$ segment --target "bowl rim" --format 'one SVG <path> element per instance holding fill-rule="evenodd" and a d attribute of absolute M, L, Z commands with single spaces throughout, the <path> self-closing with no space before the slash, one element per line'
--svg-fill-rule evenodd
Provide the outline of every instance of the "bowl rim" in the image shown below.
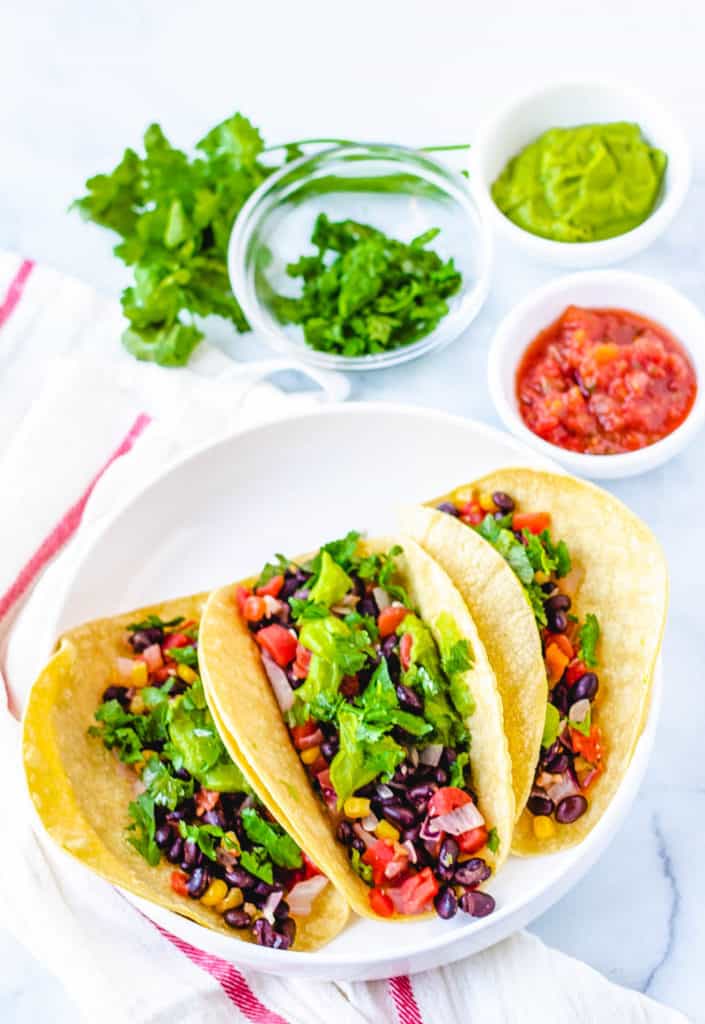
<path fill-rule="evenodd" d="M 696 375 L 696 393 L 693 405 L 685 420 L 672 432 L 653 444 L 632 452 L 608 455 L 597 455 L 564 449 L 541 438 L 523 422 L 515 401 L 508 399 L 504 383 L 507 366 L 511 364 L 513 380 L 521 359 L 533 337 L 527 337 L 516 355 L 511 350 L 524 317 L 545 300 L 558 297 L 585 284 L 607 284 L 636 289 L 657 297 L 664 308 L 676 309 L 701 325 L 701 335 L 705 338 L 705 314 L 685 295 L 671 285 L 645 274 L 624 270 L 596 269 L 560 276 L 533 290 L 508 312 L 497 326 L 491 339 L 487 367 L 488 388 L 497 413 L 505 426 L 516 437 L 533 448 L 537 453 L 555 460 L 574 473 L 599 479 L 613 479 L 636 475 L 663 464 L 687 446 L 705 421 L 705 377 L 700 369 L 705 363 L 705 348 L 696 349 L 697 339 L 671 330 L 668 313 L 653 318 L 676 337 L 688 355 Z M 618 303 L 608 303 L 618 308 Z"/>
<path fill-rule="evenodd" d="M 305 153 L 268 176 L 248 199 L 238 214 L 231 230 L 227 253 L 228 274 L 232 291 L 251 325 L 254 334 L 275 350 L 324 369 L 350 372 L 389 368 L 437 351 L 461 337 L 478 314 L 486 299 L 491 285 L 494 260 L 494 238 L 486 208 L 481 199 L 476 183 L 469 181 L 449 164 L 422 150 L 385 142 L 356 141 L 323 146 L 314 152 Z M 276 329 L 262 316 L 259 303 L 251 300 L 250 290 L 247 286 L 247 276 L 243 271 L 246 251 L 262 202 L 278 185 L 283 178 L 312 160 L 331 159 L 349 151 L 364 151 L 382 154 L 390 151 L 418 168 L 419 157 L 431 166 L 428 181 L 437 176 L 436 184 L 472 213 L 476 222 L 480 253 L 478 274 L 474 277 L 465 297 L 467 307 L 460 323 L 454 318 L 452 310 L 431 333 L 411 344 L 385 352 L 353 357 L 320 352 L 305 345 L 292 343 L 282 329 Z"/>
<path fill-rule="evenodd" d="M 528 92 L 516 92 L 481 122 L 469 156 L 471 176 L 477 185 L 481 201 L 490 208 L 493 224 L 510 241 L 549 261 L 574 267 L 595 265 L 593 261 L 617 261 L 641 250 L 653 242 L 669 225 L 682 205 L 689 188 L 692 176 L 692 154 L 686 133 L 681 123 L 661 101 L 631 84 L 612 78 L 575 77 L 543 84 Z M 493 138 L 499 126 L 520 107 L 540 102 L 554 94 L 579 89 L 592 89 L 621 95 L 637 105 L 650 109 L 665 127 L 665 139 L 655 141 L 667 151 L 668 162 L 660 199 L 651 214 L 640 224 L 628 231 L 609 239 L 580 243 L 559 241 L 536 235 L 516 225 L 498 208 L 491 195 L 491 184 L 483 170 L 488 154 L 492 152 Z"/>

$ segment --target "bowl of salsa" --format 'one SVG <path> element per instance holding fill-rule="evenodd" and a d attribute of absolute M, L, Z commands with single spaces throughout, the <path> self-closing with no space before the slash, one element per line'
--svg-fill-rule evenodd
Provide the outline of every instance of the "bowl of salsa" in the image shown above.
<path fill-rule="evenodd" d="M 705 420 L 705 397 L 701 391 L 705 375 L 705 316 L 686 297 L 654 278 L 628 272 L 592 271 L 561 278 L 532 293 L 502 321 L 491 344 L 488 373 L 490 390 L 499 415 L 510 430 L 540 452 L 554 458 L 579 475 L 605 479 L 635 475 L 662 464 L 686 446 Z"/>

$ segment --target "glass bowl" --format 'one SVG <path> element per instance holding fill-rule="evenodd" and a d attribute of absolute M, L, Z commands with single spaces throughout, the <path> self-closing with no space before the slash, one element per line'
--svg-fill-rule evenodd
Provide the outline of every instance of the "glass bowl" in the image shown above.
<path fill-rule="evenodd" d="M 297 159 L 270 176 L 251 196 L 236 219 L 229 243 L 228 266 L 232 289 L 252 328 L 277 351 L 324 368 L 351 371 L 385 368 L 411 360 L 452 342 L 467 328 L 482 306 L 489 288 L 493 246 L 487 221 L 469 183 L 455 171 L 423 152 L 382 144 L 340 144 Z M 304 254 L 316 252 L 310 241 L 315 219 L 322 212 L 332 220 L 351 219 L 367 223 L 406 243 L 431 228 L 442 229 L 430 245 L 444 260 L 452 257 L 463 278 L 462 289 L 448 300 L 450 310 L 431 333 L 413 343 L 381 353 L 353 357 L 320 352 L 305 343 L 301 325 L 280 323 L 272 309 L 271 297 L 276 294 L 295 296 L 301 293 L 301 280 L 287 276 L 286 266 Z"/>

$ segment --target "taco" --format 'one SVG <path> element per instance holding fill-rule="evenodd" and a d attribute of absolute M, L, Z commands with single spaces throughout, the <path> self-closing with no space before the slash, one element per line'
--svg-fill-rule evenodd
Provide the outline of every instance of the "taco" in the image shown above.
<path fill-rule="evenodd" d="M 502 722 L 501 703 L 490 664 L 466 606 L 442 569 L 414 543 L 368 542 L 354 533 L 324 546 L 314 556 L 268 564 L 256 580 L 214 591 L 204 611 L 200 653 L 204 683 L 236 762 L 250 765 L 260 784 L 260 795 L 361 915 L 409 921 L 429 913 L 450 919 L 459 910 L 482 917 L 495 907 L 492 896 L 477 889 L 508 855 L 514 816 L 510 763 Z M 315 793 L 314 814 L 307 809 Z"/>
<path fill-rule="evenodd" d="M 344 900 L 257 798 L 248 778 L 229 756 L 208 709 L 198 671 L 198 626 L 205 594 L 82 625 L 62 636 L 58 649 L 32 687 L 23 725 L 23 757 L 30 794 L 42 823 L 59 846 L 113 884 L 215 930 L 273 948 L 315 949 L 333 938 L 344 926 L 349 912 Z"/>
<path fill-rule="evenodd" d="M 504 706 L 519 817 L 513 839 L 514 853 L 531 854 L 561 850 L 582 840 L 599 819 L 619 786 L 646 720 L 654 666 L 660 647 L 667 609 L 668 581 L 664 555 L 650 530 L 620 502 L 599 488 L 566 476 L 523 469 L 506 469 L 491 474 L 430 503 L 433 507 L 410 509 L 403 514 L 404 528 L 445 568 L 470 608 L 493 664 Z"/>

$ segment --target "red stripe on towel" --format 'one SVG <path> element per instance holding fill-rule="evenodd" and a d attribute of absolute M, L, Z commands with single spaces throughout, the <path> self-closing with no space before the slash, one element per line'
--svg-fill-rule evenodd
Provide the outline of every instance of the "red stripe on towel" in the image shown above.
<path fill-rule="evenodd" d="M 410 978 L 405 975 L 389 979 L 389 989 L 397 1014 L 400 1024 L 423 1024 L 423 1019 L 415 998 Z"/>
<path fill-rule="evenodd" d="M 24 260 L 21 264 L 10 284 L 6 294 L 5 298 L 0 306 L 0 328 L 9 318 L 21 299 L 26 282 L 30 275 L 35 264 L 32 260 Z"/>
<path fill-rule="evenodd" d="M 79 499 L 69 510 L 40 545 L 6 592 L 0 599 L 0 621 L 26 592 L 46 565 L 72 536 L 80 524 L 84 510 L 90 496 L 101 477 L 116 459 L 130 451 L 138 438 L 151 421 L 149 416 L 143 413 L 137 417 L 129 431 L 118 447 L 95 475 Z"/>
<path fill-rule="evenodd" d="M 287 1020 L 265 1006 L 249 986 L 245 978 L 232 964 L 217 956 L 205 952 L 176 936 L 155 923 L 160 933 L 191 960 L 196 965 L 211 975 L 219 984 L 232 1003 L 252 1024 L 289 1024 Z"/>

